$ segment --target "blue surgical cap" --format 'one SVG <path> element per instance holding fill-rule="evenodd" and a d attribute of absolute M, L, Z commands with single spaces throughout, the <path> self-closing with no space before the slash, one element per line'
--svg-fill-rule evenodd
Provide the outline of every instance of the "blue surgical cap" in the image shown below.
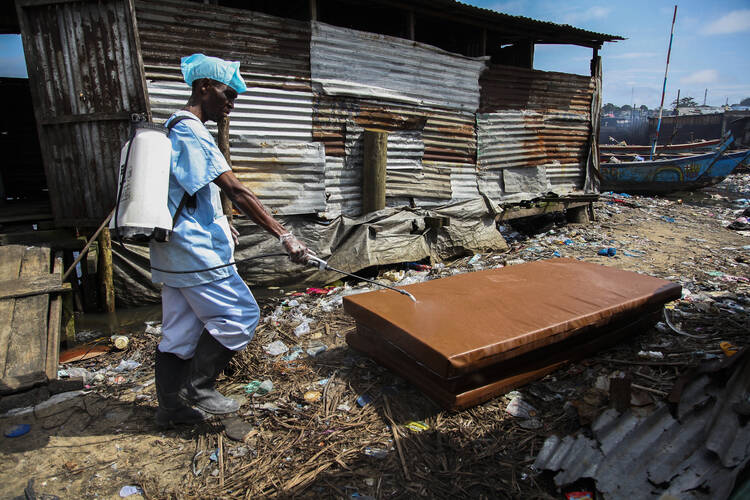
<path fill-rule="evenodd" d="M 181 59 L 181 68 L 186 84 L 191 85 L 196 80 L 203 78 L 208 78 L 225 84 L 231 87 L 239 93 L 245 92 L 247 88 L 239 70 L 240 61 L 226 61 L 219 58 L 207 56 L 203 54 L 198 53 Z"/>

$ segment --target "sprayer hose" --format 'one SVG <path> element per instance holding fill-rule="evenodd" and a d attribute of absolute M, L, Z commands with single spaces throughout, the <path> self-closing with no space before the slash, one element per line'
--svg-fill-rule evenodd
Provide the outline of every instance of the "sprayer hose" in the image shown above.
<path fill-rule="evenodd" d="M 150 266 L 150 270 L 173 274 L 186 274 L 204 272 L 210 271 L 235 265 L 243 262 L 265 258 L 276 257 L 286 257 L 289 255 L 285 253 L 270 253 L 268 254 L 262 254 L 250 257 L 244 259 L 236 260 L 233 262 L 203 269 L 182 271 L 166 270 Z M 126 250 L 130 252 L 127 248 Z"/>

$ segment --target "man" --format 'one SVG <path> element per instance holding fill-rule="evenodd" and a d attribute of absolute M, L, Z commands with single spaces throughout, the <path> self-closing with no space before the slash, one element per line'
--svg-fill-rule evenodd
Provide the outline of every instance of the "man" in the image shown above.
<path fill-rule="evenodd" d="M 216 267 L 232 262 L 235 232 L 223 214 L 219 194 L 219 187 L 245 215 L 276 237 L 294 262 L 306 263 L 307 248 L 271 216 L 255 195 L 235 177 L 204 123 L 209 120 L 218 121 L 232 111 L 236 97 L 247 89 L 239 71 L 239 64 L 197 53 L 182 59 L 181 67 L 185 82 L 192 86 L 192 93 L 185 107 L 171 116 L 166 125 L 175 122 L 169 134 L 172 150 L 169 196 L 169 211 L 177 214 L 170 242 L 152 242 L 150 247 L 152 267 L 179 273 L 152 271 L 152 281 L 162 284 L 163 338 L 157 348 L 155 363 L 155 383 L 159 406 L 156 416 L 157 425 L 192 424 L 204 421 L 208 414 L 227 414 L 238 410 L 238 403 L 215 390 L 215 381 L 235 353 L 243 349 L 252 338 L 259 319 L 259 309 L 252 294 L 233 266 Z"/>

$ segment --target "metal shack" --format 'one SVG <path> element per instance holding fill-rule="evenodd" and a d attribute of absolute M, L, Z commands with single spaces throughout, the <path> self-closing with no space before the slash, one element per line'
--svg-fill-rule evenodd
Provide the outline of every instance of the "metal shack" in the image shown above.
<path fill-rule="evenodd" d="M 127 138 L 131 116 L 138 113 L 160 123 L 185 103 L 190 92 L 179 71 L 180 57 L 199 52 L 239 61 L 250 90 L 238 98 L 231 119 L 229 140 L 234 171 L 276 215 L 318 220 L 361 215 L 362 131 L 372 128 L 388 132 L 386 192 L 388 207 L 430 208 L 477 200 L 495 207 L 495 213 L 515 203 L 535 200 L 590 201 L 597 192 L 597 144 L 601 88 L 601 63 L 598 51 L 603 43 L 623 38 L 473 7 L 453 0 L 291 0 L 286 2 L 219 0 L 200 2 L 169 0 L 16 0 L 53 212 L 57 225 L 97 226 L 114 206 L 120 146 Z M 592 48 L 591 76 L 533 70 L 534 46 L 540 44 L 570 44 Z"/>

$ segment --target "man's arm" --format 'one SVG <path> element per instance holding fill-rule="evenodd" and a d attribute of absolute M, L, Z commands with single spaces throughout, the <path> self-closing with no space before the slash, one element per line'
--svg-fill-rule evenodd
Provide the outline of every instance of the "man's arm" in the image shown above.
<path fill-rule="evenodd" d="M 307 247 L 296 238 L 275 219 L 269 213 L 265 207 L 253 192 L 241 183 L 237 177 L 230 171 L 226 171 L 213 181 L 239 209 L 254 222 L 276 237 L 280 239 L 292 261 L 299 263 L 306 263 Z"/>

